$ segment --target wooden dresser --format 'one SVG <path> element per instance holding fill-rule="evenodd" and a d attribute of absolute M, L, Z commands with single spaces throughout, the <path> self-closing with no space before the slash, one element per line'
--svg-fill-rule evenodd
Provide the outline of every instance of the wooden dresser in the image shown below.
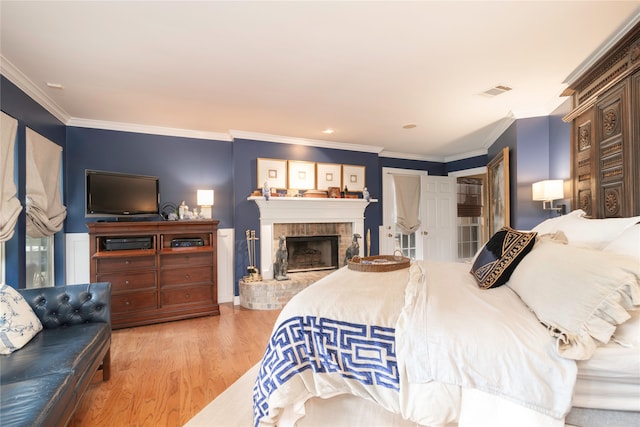
<path fill-rule="evenodd" d="M 179 221 L 96 222 L 87 224 L 90 236 L 90 273 L 92 282 L 112 282 L 112 325 L 114 329 L 144 325 L 199 316 L 220 314 L 217 298 L 217 229 L 219 221 L 213 220 Z"/>
<path fill-rule="evenodd" d="M 564 94 L 573 96 L 573 109 L 563 120 L 572 123 L 571 145 L 572 167 L 573 208 L 582 208 L 590 217 L 599 218 L 626 217 L 640 215 L 640 23 L 638 23 L 592 66 L 572 83 Z"/>

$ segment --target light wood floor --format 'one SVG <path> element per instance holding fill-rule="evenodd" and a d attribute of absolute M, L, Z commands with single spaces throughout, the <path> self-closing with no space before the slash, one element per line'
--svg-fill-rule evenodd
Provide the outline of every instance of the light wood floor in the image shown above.
<path fill-rule="evenodd" d="M 99 372 L 84 397 L 70 427 L 127 426 L 182 426 L 251 367 L 260 361 L 279 311 L 248 310 L 231 304 L 222 304 L 220 315 L 112 331 L 111 378 L 104 383 Z M 212 425 L 224 426 L 223 422 L 212 421 Z"/>

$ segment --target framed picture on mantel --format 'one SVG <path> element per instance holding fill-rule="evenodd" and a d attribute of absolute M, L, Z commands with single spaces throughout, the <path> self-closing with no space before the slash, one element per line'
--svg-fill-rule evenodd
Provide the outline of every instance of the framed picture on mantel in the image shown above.
<path fill-rule="evenodd" d="M 285 160 L 265 158 L 257 158 L 257 188 L 262 188 L 266 182 L 271 189 L 287 189 L 287 161 Z"/>
<path fill-rule="evenodd" d="M 347 187 L 349 192 L 359 192 L 364 190 L 365 184 L 365 166 L 349 165 L 343 165 L 343 176 L 342 183 L 344 187 Z"/>
<path fill-rule="evenodd" d="M 489 229 L 489 236 L 491 236 L 505 226 L 510 226 L 509 176 L 509 148 L 505 147 L 502 151 L 493 158 L 487 165 L 489 205 L 488 207 Z"/>

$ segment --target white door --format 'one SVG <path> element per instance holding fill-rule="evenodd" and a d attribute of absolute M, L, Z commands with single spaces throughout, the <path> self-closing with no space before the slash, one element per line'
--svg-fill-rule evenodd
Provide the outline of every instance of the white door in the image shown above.
<path fill-rule="evenodd" d="M 431 176 L 424 178 L 421 196 L 421 216 L 422 228 L 424 236 L 424 259 L 443 261 L 455 261 L 457 257 L 457 206 L 456 181 L 454 177 Z"/>
<path fill-rule="evenodd" d="M 428 176 L 427 171 L 421 171 L 390 168 L 383 168 L 383 223 L 379 231 L 379 254 L 392 254 L 398 248 L 402 249 L 404 254 L 416 259 L 444 260 L 449 261 L 455 260 L 457 240 L 456 215 L 456 193 L 455 178 L 449 177 Z M 403 235 L 395 226 L 396 219 L 395 212 L 395 196 L 392 174 L 419 175 L 421 179 L 420 217 L 421 223 L 420 228 L 411 235 Z"/>

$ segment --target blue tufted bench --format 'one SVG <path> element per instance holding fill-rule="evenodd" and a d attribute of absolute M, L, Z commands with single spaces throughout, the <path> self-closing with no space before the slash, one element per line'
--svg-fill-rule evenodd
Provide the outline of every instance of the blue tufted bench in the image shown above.
<path fill-rule="evenodd" d="M 102 369 L 103 382 L 110 378 L 111 319 L 110 310 L 111 284 L 103 282 L 90 284 L 61 286 L 19 290 L 41 321 L 44 329 L 21 349 L 5 356 L 0 356 L 0 425 L 4 427 L 13 426 L 65 426 L 70 422 L 79 403 L 98 369 Z"/>

